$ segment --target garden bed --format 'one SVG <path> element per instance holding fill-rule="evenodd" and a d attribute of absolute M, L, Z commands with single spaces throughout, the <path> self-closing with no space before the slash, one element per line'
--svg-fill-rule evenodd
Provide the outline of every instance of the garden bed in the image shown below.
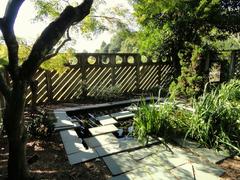
<path fill-rule="evenodd" d="M 29 139 L 27 145 L 27 157 L 28 159 L 37 154 L 38 159 L 34 163 L 29 166 L 31 175 L 38 179 L 82 179 L 87 180 L 104 179 L 108 179 L 112 176 L 106 166 L 101 159 L 98 159 L 83 163 L 71 166 L 68 161 L 65 153 L 63 145 L 57 132 L 51 138 L 46 141 L 35 139 Z M 219 166 L 226 170 L 226 174 L 221 179 L 239 179 L 240 175 L 240 169 L 239 167 L 240 161 L 239 157 L 232 157 L 220 163 Z M 1 177 L 6 177 L 7 171 L 7 160 L 8 156 L 7 139 L 1 135 L 0 138 L 1 149 L 0 150 L 0 179 L 5 179 Z M 59 107 L 63 107 L 61 104 Z"/>

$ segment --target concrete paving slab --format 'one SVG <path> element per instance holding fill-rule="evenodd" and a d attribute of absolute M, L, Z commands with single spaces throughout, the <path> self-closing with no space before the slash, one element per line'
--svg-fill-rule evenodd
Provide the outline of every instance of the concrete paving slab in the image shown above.
<path fill-rule="evenodd" d="M 99 121 L 100 124 L 105 125 L 114 124 L 118 123 L 115 119 L 108 115 L 103 115 L 105 116 L 100 116 L 95 118 Z"/>
<path fill-rule="evenodd" d="M 119 147 L 123 149 L 130 149 L 137 148 L 145 146 L 139 142 L 135 139 L 120 139 L 119 142 Z"/>
<path fill-rule="evenodd" d="M 148 180 L 176 180 L 176 178 L 168 172 L 161 167 L 155 166 L 144 166 L 133 170 L 129 172 L 127 172 L 121 175 L 113 177 L 112 180 Z"/>
<path fill-rule="evenodd" d="M 74 126 L 74 125 L 71 121 L 63 119 L 60 119 L 59 121 L 58 119 L 56 123 L 54 123 L 54 127 L 57 128 L 63 127 Z"/>
<path fill-rule="evenodd" d="M 176 178 L 177 179 L 192 180 L 193 180 L 197 179 L 196 174 L 196 170 L 192 165 L 191 163 L 187 163 L 189 164 L 185 164 L 181 166 L 179 166 L 175 168 L 170 171 L 172 175 L 173 174 Z"/>
<path fill-rule="evenodd" d="M 103 146 L 109 144 L 116 144 L 118 143 L 118 139 L 111 133 L 107 133 L 109 134 L 105 134 L 92 137 L 88 138 L 84 138 L 84 140 L 88 146 L 89 147 L 94 148 L 99 146 Z"/>
<path fill-rule="evenodd" d="M 109 155 L 120 152 L 134 149 L 140 147 L 144 146 L 136 140 L 134 139 L 126 140 L 122 140 L 124 139 L 120 140 L 118 138 L 118 143 L 114 144 L 115 143 L 105 145 L 102 147 L 97 147 L 95 148 L 99 156 L 104 156 Z"/>
<path fill-rule="evenodd" d="M 152 180 L 176 180 L 176 179 L 170 172 L 166 170 L 161 166 L 148 166 L 144 167 L 144 169 L 150 176 L 149 180 L 151 179 Z"/>
<path fill-rule="evenodd" d="M 214 164 L 219 162 L 220 161 L 221 161 L 230 155 L 226 154 L 223 153 L 225 152 L 220 153 L 222 152 L 217 152 L 217 151 L 213 149 L 203 148 L 192 148 L 191 150 L 195 153 L 199 155 L 199 156 L 204 158 L 208 160 L 210 162 L 214 163 Z"/>
<path fill-rule="evenodd" d="M 204 148 L 200 148 L 200 145 L 196 142 L 191 141 L 187 140 L 182 139 L 184 138 L 178 138 L 180 139 L 175 139 L 175 143 L 176 142 L 181 146 L 189 149 L 194 153 L 203 158 L 206 159 L 211 162 L 215 164 L 216 163 L 223 160 L 224 159 L 229 156 L 228 152 L 218 151 L 217 151 L 213 149 Z"/>
<path fill-rule="evenodd" d="M 66 113 L 66 111 L 62 111 L 54 110 L 54 112 L 53 112 L 55 117 L 58 119 L 69 119 L 69 117 Z"/>
<path fill-rule="evenodd" d="M 169 151 L 163 151 L 165 152 L 158 153 L 158 158 L 159 156 L 160 160 L 166 164 L 165 167 L 167 169 L 171 169 L 178 166 L 189 163 L 190 162 L 199 162 L 200 160 L 199 158 L 191 153 L 189 153 L 185 151 L 178 149 L 173 149 L 174 154 L 173 154 Z"/>
<path fill-rule="evenodd" d="M 195 168 L 199 171 L 201 171 L 205 173 L 212 174 L 219 177 L 220 176 L 224 174 L 225 173 L 224 169 L 220 168 L 215 165 L 202 163 L 198 162 L 194 162 L 193 164 Z"/>
<path fill-rule="evenodd" d="M 117 175 L 134 169 L 137 168 L 138 163 L 134 160 L 131 157 L 127 152 L 122 152 L 124 153 L 121 153 L 114 155 L 103 157 L 103 159 L 109 169 L 113 175 Z"/>
<path fill-rule="evenodd" d="M 102 147 L 100 146 L 95 148 L 95 149 L 99 156 L 100 157 L 113 154 L 118 152 L 122 152 L 123 150 L 119 148 L 119 144 L 106 144 L 108 145 L 104 145 L 104 147 Z"/>
<path fill-rule="evenodd" d="M 129 176 L 130 175 L 126 173 L 124 174 L 118 175 L 111 178 L 110 180 L 131 180 L 132 178 L 133 177 Z"/>
<path fill-rule="evenodd" d="M 67 155 L 82 151 L 85 151 L 85 147 L 83 146 L 82 141 L 83 140 L 79 139 L 78 140 L 66 142 L 63 143 L 64 145 L 65 150 Z"/>
<path fill-rule="evenodd" d="M 156 152 L 152 152 L 147 148 L 141 148 L 143 149 L 139 149 L 129 152 L 129 153 L 132 158 L 137 161 L 145 158 L 154 154 Z"/>
<path fill-rule="evenodd" d="M 205 165 L 204 170 L 199 168 L 200 167 L 204 165 L 193 163 L 189 163 L 181 166 L 179 166 L 171 170 L 171 173 L 178 179 L 189 179 L 206 180 L 204 179 L 218 180 L 220 175 L 224 174 L 223 173 L 223 171 L 216 169 L 214 169 Z M 219 173 L 220 172 L 222 173 Z"/>
<path fill-rule="evenodd" d="M 123 112 L 114 113 L 110 115 L 117 120 L 128 118 L 131 118 L 135 116 L 135 114 L 129 111 L 121 111 Z"/>
<path fill-rule="evenodd" d="M 109 125 L 102 126 L 91 128 L 89 128 L 90 133 L 93 135 L 97 135 L 104 134 L 117 131 L 118 129 L 117 127 L 111 124 Z"/>
<path fill-rule="evenodd" d="M 169 170 L 177 166 L 188 163 L 188 162 L 197 160 L 198 162 L 199 160 L 199 158 L 195 156 L 191 153 L 188 153 L 180 149 L 178 149 L 176 148 L 171 150 L 175 153 L 173 153 L 164 145 L 162 144 L 158 144 L 160 145 L 154 145 L 148 149 L 149 151 L 153 153 L 153 155 L 147 156 L 144 158 L 139 160 L 140 163 L 145 165 L 152 166 L 156 165 L 159 166 L 164 167 L 165 170 Z"/>
<path fill-rule="evenodd" d="M 144 168 L 138 168 L 136 169 L 135 169 L 129 172 L 124 173 L 124 174 L 113 177 L 112 180 L 144 180 L 142 179 L 146 180 L 150 180 L 151 176 L 150 175 L 147 171 L 147 170 L 142 169 Z"/>
<path fill-rule="evenodd" d="M 69 129 L 71 130 L 68 130 L 60 131 L 60 135 L 64 144 L 64 142 L 69 142 L 74 141 L 78 139 L 79 139 L 79 138 L 75 130 Z"/>
<path fill-rule="evenodd" d="M 148 156 L 143 159 L 138 160 L 139 164 L 139 165 L 144 166 L 160 166 L 164 169 L 167 170 L 167 168 L 164 168 L 168 165 L 169 166 L 167 163 L 169 162 L 166 162 L 159 158 L 160 157 L 154 154 L 149 156 Z"/>
<path fill-rule="evenodd" d="M 68 159 L 70 164 L 72 165 L 87 161 L 97 158 L 98 156 L 94 149 L 86 149 L 88 150 L 84 149 L 86 150 L 82 151 L 72 154 L 68 155 Z"/>

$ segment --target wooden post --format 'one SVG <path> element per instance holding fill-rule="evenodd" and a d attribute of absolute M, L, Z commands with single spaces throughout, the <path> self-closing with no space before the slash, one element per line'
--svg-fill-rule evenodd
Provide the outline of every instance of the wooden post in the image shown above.
<path fill-rule="evenodd" d="M 87 56 L 84 54 L 82 54 L 80 58 L 81 58 L 81 62 L 80 64 L 82 75 L 82 96 L 86 97 L 88 93 L 87 86 L 86 71 L 86 66 L 87 60 L 89 56 Z"/>
<path fill-rule="evenodd" d="M 30 81 L 30 87 L 32 94 L 31 102 L 31 106 L 32 110 L 36 110 L 37 109 L 36 105 L 37 105 L 38 89 L 38 81 L 33 79 Z"/>
<path fill-rule="evenodd" d="M 116 84 L 116 76 L 115 71 L 116 59 L 116 55 L 111 55 L 110 58 L 111 72 L 112 86 L 115 86 Z"/>
<path fill-rule="evenodd" d="M 158 86 L 161 86 L 161 73 L 162 63 L 164 62 L 158 62 L 158 67 L 157 65 L 158 69 Z"/>
<path fill-rule="evenodd" d="M 53 101 L 53 90 L 51 76 L 51 72 L 49 71 L 45 71 L 46 82 L 47 94 L 48 98 L 48 102 L 52 103 Z"/>
<path fill-rule="evenodd" d="M 138 54 L 134 57 L 135 62 L 133 63 L 136 63 L 136 91 L 139 92 L 140 90 L 140 70 L 141 56 L 142 55 Z"/>

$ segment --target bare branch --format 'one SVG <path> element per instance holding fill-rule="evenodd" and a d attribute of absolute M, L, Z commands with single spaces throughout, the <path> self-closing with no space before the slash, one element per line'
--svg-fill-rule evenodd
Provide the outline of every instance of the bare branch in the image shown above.
<path fill-rule="evenodd" d="M 94 0 L 84 0 L 83 3 L 76 7 L 68 6 L 65 9 L 60 15 L 57 19 L 48 25 L 34 44 L 31 52 L 27 60 L 23 63 L 21 71 L 21 74 L 24 79 L 31 79 L 31 78 L 34 74 L 47 55 L 58 42 L 64 34 L 66 30 L 70 27 L 75 23 L 82 21 L 90 12 L 90 9 L 92 5 L 93 1 Z"/>
<path fill-rule="evenodd" d="M 7 84 L 1 72 L 0 75 L 0 91 L 4 97 L 7 101 L 10 99 L 10 93 L 11 93 L 10 89 Z"/>
<path fill-rule="evenodd" d="M 61 43 L 55 51 L 54 53 L 47 55 L 43 58 L 43 61 L 45 61 L 57 55 L 61 49 L 67 42 L 72 40 L 70 36 L 70 32 L 69 34 L 70 28 L 69 29 L 68 27 L 67 31 L 66 35 L 67 33 L 67 38 Z"/>

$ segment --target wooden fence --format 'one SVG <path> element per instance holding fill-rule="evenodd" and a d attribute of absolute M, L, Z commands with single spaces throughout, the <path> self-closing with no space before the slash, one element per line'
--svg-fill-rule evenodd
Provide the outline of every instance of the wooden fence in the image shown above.
<path fill-rule="evenodd" d="M 35 75 L 35 79 L 38 83 L 38 91 L 36 99 L 36 103 L 40 104 L 47 102 L 68 102 L 77 99 L 81 96 L 94 96 L 104 89 L 115 86 L 119 89 L 121 93 L 127 93 L 147 91 L 155 87 L 164 86 L 169 86 L 174 74 L 174 67 L 169 63 L 165 63 L 158 61 L 154 61 L 138 54 L 127 54 L 125 53 L 117 54 L 81 53 L 76 55 L 77 60 L 74 64 L 68 65 L 68 69 L 63 74 L 59 74 L 54 71 L 51 72 L 39 69 Z M 28 88 L 27 99 L 27 104 L 31 104 L 31 93 L 30 88 Z"/>
<path fill-rule="evenodd" d="M 72 64 L 68 65 L 68 69 L 64 73 L 60 74 L 54 71 L 47 71 L 40 69 L 36 73 L 34 77 L 38 84 L 37 89 L 36 103 L 40 104 L 44 103 L 63 102 L 67 102 L 75 100 L 82 96 L 94 96 L 104 89 L 115 86 L 123 93 L 128 93 L 146 91 L 150 90 L 155 87 L 159 88 L 161 86 L 168 87 L 174 76 L 174 67 L 170 64 L 152 60 L 138 54 L 128 54 L 124 53 L 118 54 L 81 53 L 76 55 L 76 61 Z M 230 61 L 230 65 L 228 74 L 229 78 L 240 78 L 240 51 L 232 51 L 230 56 L 225 57 L 225 61 Z M 32 99 L 32 94 L 29 87 L 28 90 L 26 99 L 27 104 L 30 104 Z M 3 98 L 0 98 L 0 108 L 4 110 L 4 102 Z"/>

